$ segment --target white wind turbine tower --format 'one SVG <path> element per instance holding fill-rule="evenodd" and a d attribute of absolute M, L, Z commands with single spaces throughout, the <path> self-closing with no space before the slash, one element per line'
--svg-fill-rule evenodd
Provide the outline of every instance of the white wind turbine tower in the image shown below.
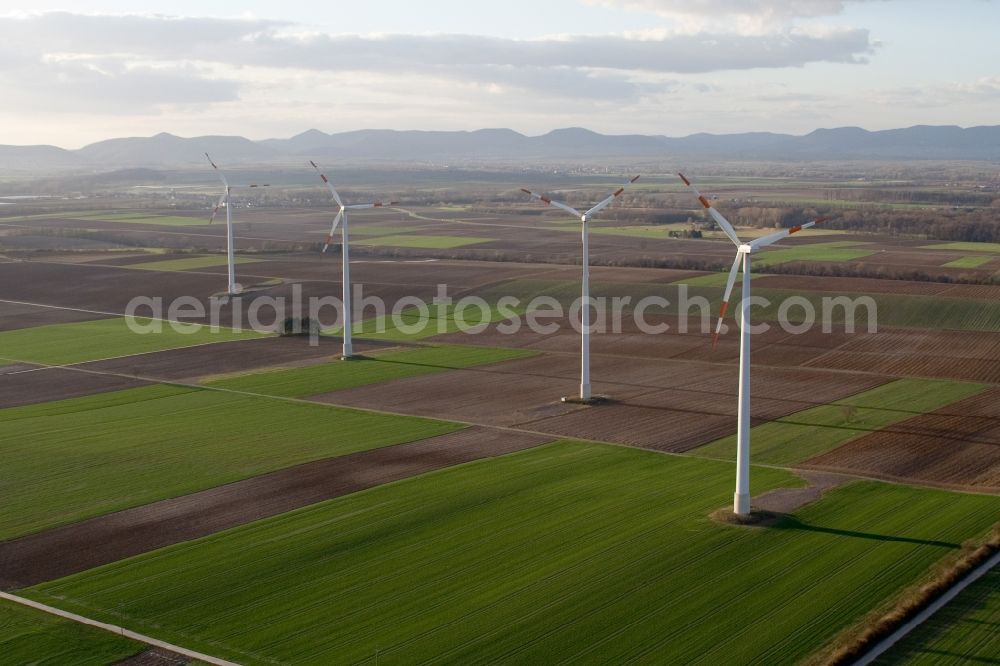
<path fill-rule="evenodd" d="M 325 253 L 333 241 L 333 237 L 338 225 L 342 222 L 341 229 L 342 261 L 342 305 L 344 314 L 343 339 L 343 351 L 342 355 L 345 360 L 353 356 L 352 344 L 351 297 L 348 219 L 347 210 L 376 208 L 395 205 L 399 202 L 391 201 L 386 204 L 377 201 L 372 203 L 362 204 L 345 205 L 334 187 L 327 177 L 311 159 L 311 164 L 329 190 L 335 202 L 339 205 L 339 210 L 332 223 L 331 229 L 321 252 Z"/>
<path fill-rule="evenodd" d="M 743 273 L 740 321 L 741 338 L 740 343 L 736 490 L 734 494 L 734 514 L 746 516 L 750 511 L 749 468 L 750 418 L 750 276 L 750 260 L 753 252 L 804 229 L 826 220 L 822 218 L 789 228 L 755 239 L 748 243 L 741 242 L 732 226 L 691 183 L 683 174 L 678 174 L 682 180 L 694 193 L 725 234 L 737 246 L 737 252 L 729 274 L 720 308 L 720 315 L 713 338 L 713 348 L 720 332 L 738 270 L 741 264 Z"/>
<path fill-rule="evenodd" d="M 242 292 L 242 286 L 235 282 L 234 238 L 232 224 L 230 199 L 231 187 L 224 175 L 206 151 L 205 155 L 211 165 L 217 172 L 225 188 L 212 213 L 209 224 L 213 223 L 220 207 L 224 204 L 226 208 L 227 242 L 228 294 L 234 296 Z M 248 184 L 249 188 L 269 187 L 269 184 Z"/>
<path fill-rule="evenodd" d="M 625 189 L 629 185 L 638 180 L 640 176 L 636 175 L 602 201 L 590 209 L 583 213 L 570 206 L 523 188 L 521 190 L 533 198 L 566 211 L 581 221 L 582 258 L 581 357 L 581 379 L 579 401 L 588 402 L 592 400 L 590 376 L 590 306 L 589 283 L 589 221 L 597 213 L 612 203 Z"/>

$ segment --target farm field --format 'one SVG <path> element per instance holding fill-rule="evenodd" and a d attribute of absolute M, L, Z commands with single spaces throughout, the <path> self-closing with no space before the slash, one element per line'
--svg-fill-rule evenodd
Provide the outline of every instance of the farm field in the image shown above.
<path fill-rule="evenodd" d="M 592 336 L 592 383 L 606 401 L 591 407 L 560 400 L 578 391 L 580 338 L 564 310 L 548 333 L 499 327 L 543 295 L 566 307 L 580 294 L 580 224 L 520 196 L 524 184 L 580 207 L 603 197 L 621 178 L 580 167 L 383 174 L 383 166 L 341 170 L 350 200 L 398 196 L 407 209 L 378 209 L 351 218 L 353 282 L 392 309 L 405 296 L 429 302 L 445 284 L 448 297 L 478 296 L 488 305 L 466 308 L 466 321 L 490 324 L 478 335 L 460 332 L 454 306 L 430 308 L 429 327 L 419 331 L 412 299 L 396 323 L 370 304 L 354 321 L 356 361 L 343 362 L 331 307 L 320 339 L 226 332 L 132 336 L 120 315 L 136 295 L 214 303 L 225 283 L 225 225 L 206 223 L 218 195 L 183 191 L 17 204 L 17 215 L 0 219 L 0 448 L 4 509 L 0 514 L 0 589 L 22 590 L 47 602 L 244 663 L 570 662 L 797 663 L 931 573 L 932 568 L 991 527 L 1000 513 L 1000 244 L 950 241 L 989 235 L 994 173 L 981 183 L 932 187 L 898 179 L 887 165 L 878 177 L 814 163 L 796 177 L 713 175 L 696 180 L 747 240 L 825 214 L 831 220 L 754 256 L 754 294 L 772 302 L 752 310 L 754 320 L 771 326 L 753 341 L 753 497 L 756 507 L 787 513 L 755 528 L 720 524 L 708 516 L 732 502 L 738 349 L 735 296 L 716 349 L 710 339 L 734 249 L 673 173 L 646 175 L 591 226 L 592 295 L 623 299 L 620 328 Z M 221 308 L 223 326 L 277 299 L 341 296 L 341 247 L 320 251 L 332 217 L 329 196 L 310 172 L 309 182 L 237 204 L 237 277 L 248 291 Z M 865 305 L 853 317 L 834 307 L 827 328 L 794 333 L 777 325 L 802 321 L 801 304 L 779 315 L 779 304 L 801 296 L 820 318 L 830 298 L 871 299 L 879 330 L 868 332 Z M 993 644 L 972 636 L 983 615 L 921 641 L 924 659 L 979 653 Z M 646 310 L 647 321 L 670 326 L 664 334 L 647 334 L 632 315 L 644 297 L 664 299 Z M 509 295 L 521 301 L 502 314 L 496 304 Z M 692 231 L 702 238 L 669 238 L 669 231 Z M 948 178 L 966 166 L 937 165 Z M 694 322 L 681 332 L 683 306 Z M 697 303 L 682 305 L 681 284 Z M 47 204 L 48 215 L 20 215 Z"/>
<path fill-rule="evenodd" d="M 488 242 L 495 239 L 488 238 L 457 236 L 441 236 L 407 234 L 403 235 L 378 235 L 372 238 L 363 238 L 353 242 L 359 245 L 368 246 L 389 246 L 409 248 L 438 249 L 450 249 Z"/>
<path fill-rule="evenodd" d="M 209 386 L 263 394 L 290 397 L 301 397 L 377 383 L 389 380 L 441 372 L 446 370 L 476 366 L 532 356 L 537 352 L 519 350 L 450 346 L 429 346 L 417 348 L 383 352 L 376 355 L 346 362 L 335 361 L 305 368 L 271 370 L 266 372 L 234 376 L 207 382 Z"/>
<path fill-rule="evenodd" d="M 86 397 L 0 410 L 4 433 L 0 448 L 5 470 L 5 510 L 0 518 L 0 540 L 130 507 L 199 490 L 300 463 L 426 438 L 454 431 L 461 426 L 431 420 L 382 415 L 224 392 L 162 385 L 117 391 Z"/>
<path fill-rule="evenodd" d="M 943 250 L 961 252 L 986 252 L 994 254 L 1000 253 L 1000 243 L 980 242 L 951 242 L 947 243 L 940 243 L 921 246 L 921 249 L 936 250 Z"/>
<path fill-rule="evenodd" d="M 201 218 L 184 216 L 135 213 L 99 213 L 93 214 L 78 215 L 73 218 L 83 221 L 113 222 L 129 224 L 148 224 L 166 226 L 196 226 L 209 224 L 209 219 L 207 215 Z"/>
<path fill-rule="evenodd" d="M 950 603 L 936 613 L 926 622 L 894 646 L 873 663 L 879 666 L 959 665 L 975 663 L 989 663 L 996 660 L 996 655 L 1000 653 L 1000 633 L 996 630 L 1000 621 L 1000 569 L 995 568 L 968 587 Z"/>
<path fill-rule="evenodd" d="M 962 294 L 952 297 L 898 293 L 871 293 L 853 289 L 838 291 L 836 297 L 843 297 L 858 304 L 852 310 L 855 327 L 863 331 L 868 328 L 870 312 L 877 328 L 900 327 L 907 328 L 944 329 L 990 332 L 1000 328 L 1000 305 Z M 694 279 L 691 285 L 686 277 L 670 284 L 592 281 L 591 296 L 597 298 L 631 297 L 633 304 L 645 297 L 653 296 L 667 299 L 669 303 L 661 312 L 677 315 L 680 308 L 680 284 L 691 287 L 687 290 L 688 299 L 705 298 L 715 315 L 721 300 L 727 275 L 721 272 Z M 753 280 L 761 279 L 761 285 L 754 288 L 754 296 L 767 300 L 753 306 L 752 315 L 754 321 L 778 322 L 780 305 L 789 297 L 794 296 L 805 300 L 817 318 L 826 311 L 830 312 L 828 320 L 832 325 L 842 324 L 850 316 L 844 305 L 830 300 L 835 297 L 828 293 L 767 286 L 775 276 L 753 276 Z M 492 303 L 502 296 L 512 296 L 525 301 L 540 295 L 551 296 L 566 305 L 579 296 L 579 281 L 531 278 L 510 280 L 477 293 Z M 803 309 L 797 306 L 788 310 L 783 319 L 794 325 L 804 320 Z M 692 308 L 692 315 L 697 316 L 700 310 Z"/>
<path fill-rule="evenodd" d="M 455 306 L 440 306 L 428 307 L 425 316 L 415 307 L 404 308 L 396 314 L 388 314 L 369 318 L 352 324 L 352 334 L 360 339 L 393 342 L 420 341 L 432 336 L 461 331 L 477 330 L 495 322 L 504 320 L 508 315 L 497 307 L 487 302 L 485 308 L 471 306 L 461 310 L 456 318 Z M 332 328 L 324 331 L 324 334 L 337 336 L 341 334 L 343 328 Z M 520 312 L 519 308 L 511 308 L 510 312 Z"/>
<path fill-rule="evenodd" d="M 0 332 L 0 354 L 7 360 L 55 365 L 67 365 L 111 357 L 116 357 L 209 343 L 256 338 L 262 335 L 249 330 L 235 331 L 223 328 L 213 332 L 210 327 L 197 324 L 182 324 L 177 330 L 167 322 L 162 322 L 161 331 L 138 335 L 130 329 L 126 319 L 122 317 L 75 323 L 59 324 Z M 155 323 L 137 316 L 136 321 L 140 326 Z"/>
<path fill-rule="evenodd" d="M 959 259 L 953 260 L 942 265 L 946 267 L 963 268 L 977 268 L 992 261 L 994 258 L 991 256 L 967 256 Z"/>
<path fill-rule="evenodd" d="M 832 491 L 822 500 L 767 528 L 743 528 L 714 523 L 707 516 L 731 487 L 730 464 L 598 445 L 563 442 L 383 486 L 22 591 L 31 598 L 110 619 L 120 606 L 126 625 L 252 664 L 274 660 L 308 663 L 367 660 L 412 661 L 430 658 L 531 664 L 561 658 L 587 663 L 669 656 L 675 663 L 719 663 L 719 659 L 793 664 L 914 579 L 929 565 L 988 528 L 1000 499 L 859 482 Z M 764 468 L 755 472 L 755 493 L 796 482 L 788 473 Z M 718 631 L 734 614 L 747 620 L 733 631 Z M 745 563 L 738 577 L 732 575 L 731 561 L 738 557 Z M 296 640 L 288 641 L 289 622 L 294 622 Z"/>
<path fill-rule="evenodd" d="M 753 256 L 753 265 L 758 268 L 778 265 L 794 261 L 838 262 L 859 259 L 873 254 L 876 250 L 866 244 L 848 241 L 816 243 L 783 249 L 778 246 Z"/>
<path fill-rule="evenodd" d="M 572 395 L 578 388 L 579 362 L 573 355 L 549 354 L 478 368 L 461 369 L 311 396 L 311 400 L 348 407 L 377 406 L 393 412 L 507 427 L 516 427 L 563 437 L 586 438 L 680 453 L 733 432 L 735 421 L 736 376 L 734 367 L 603 356 L 592 359 L 594 392 L 612 397 L 608 403 L 589 409 L 559 400 L 562 395 Z M 755 414 L 762 418 L 775 418 L 865 390 L 884 382 L 878 378 L 867 376 L 828 375 L 823 372 L 761 368 Z M 515 381 L 519 390 L 507 393 L 498 387 L 508 386 Z M 788 399 L 790 387 L 803 398 Z"/>
<path fill-rule="evenodd" d="M 947 485 L 962 485 L 996 492 L 1000 487 L 1000 403 L 1000 388 L 992 388 L 935 410 L 913 416 L 889 428 L 867 434 L 807 461 L 809 466 L 847 471 L 864 469 L 867 474 L 893 479 L 907 479 Z"/>
<path fill-rule="evenodd" d="M 146 646 L 105 631 L 89 627 L 5 600 L 0 600 L 0 654 L 3 661 L 10 664 L 43 664 L 53 666 L 68 664 L 84 666 L 104 666 L 118 662 L 143 651 Z"/>
<path fill-rule="evenodd" d="M 200 256 L 185 258 L 135 263 L 128 264 L 128 268 L 149 270 L 170 271 L 193 270 L 227 265 L 227 258 L 223 256 Z M 262 262 L 264 259 L 242 256 L 234 257 L 234 263 L 242 265 Z"/>
<path fill-rule="evenodd" d="M 751 433 L 754 460 L 759 463 L 788 465 L 801 462 L 869 433 L 876 432 L 899 422 L 951 404 L 986 390 L 986 386 L 977 384 L 911 379 L 901 379 L 864 392 L 818 407 L 795 413 L 752 428 Z M 734 434 L 696 449 L 692 453 L 718 458 L 735 459 L 736 439 Z"/>

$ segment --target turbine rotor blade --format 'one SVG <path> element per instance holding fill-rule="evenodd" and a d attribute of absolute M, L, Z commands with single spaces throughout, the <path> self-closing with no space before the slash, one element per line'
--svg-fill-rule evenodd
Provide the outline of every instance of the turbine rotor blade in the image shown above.
<path fill-rule="evenodd" d="M 213 223 L 216 216 L 220 207 L 222 206 L 226 199 L 228 193 L 223 193 L 217 203 L 212 212 L 209 222 L 209 224 Z"/>
<path fill-rule="evenodd" d="M 521 187 L 521 191 L 529 195 L 534 199 L 539 200 L 548 205 L 554 206 L 563 210 L 578 218 L 583 218 L 583 213 L 567 205 L 531 191 Z"/>
<path fill-rule="evenodd" d="M 682 173 L 678 173 L 683 182 L 690 188 L 703 206 L 709 213 L 723 231 L 738 248 L 742 244 L 739 239 L 731 223 L 714 208 L 709 200 L 701 194 L 698 190 Z"/>
<path fill-rule="evenodd" d="M 229 185 L 222 170 L 216 165 L 207 152 L 206 151 L 205 155 L 211 165 L 216 171 L 220 178 L 224 186 L 229 190 Z"/>
<path fill-rule="evenodd" d="M 396 201 L 391 201 L 387 203 L 379 201 L 365 204 L 355 204 L 343 206 L 347 209 L 365 209 L 387 207 L 395 206 L 400 202 Z"/>
<path fill-rule="evenodd" d="M 806 223 L 781 230 L 772 234 L 767 235 L 750 242 L 751 248 L 755 250 L 772 244 L 804 229 L 809 228 L 827 221 L 827 218 L 820 218 Z"/>
<path fill-rule="evenodd" d="M 318 173 L 321 179 L 328 188 L 336 203 L 342 208 L 345 207 L 339 195 L 325 174 L 320 169 L 314 161 L 310 160 L 310 163 Z"/>
<path fill-rule="evenodd" d="M 608 197 L 590 209 L 585 214 L 588 218 L 609 205 L 620 195 L 621 195 L 628 186 L 638 180 L 641 176 L 637 175 L 628 180 L 628 181 Z"/>
<path fill-rule="evenodd" d="M 713 333 L 712 345 L 713 351 L 716 347 L 718 338 L 720 334 L 723 321 L 727 311 L 729 301 L 735 281 L 736 275 L 743 257 L 743 251 L 738 251 L 735 259 L 730 270 L 722 301 L 720 305 L 720 313 L 715 332 Z M 745 275 L 743 279 L 747 279 Z"/>
<path fill-rule="evenodd" d="M 335 217 L 332 224 L 331 229 L 327 237 L 321 252 L 326 253 L 327 249 L 332 243 L 334 234 L 338 226 L 344 215 L 344 209 L 343 206 Z"/>

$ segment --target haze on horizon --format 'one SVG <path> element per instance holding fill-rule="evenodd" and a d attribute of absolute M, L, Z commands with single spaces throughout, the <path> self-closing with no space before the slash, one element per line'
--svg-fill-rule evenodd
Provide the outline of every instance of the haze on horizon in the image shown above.
<path fill-rule="evenodd" d="M 0 1 L 0 81 L 6 102 L 0 109 L 0 144 L 51 144 L 72 148 L 106 138 L 168 132 L 180 135 L 239 134 L 256 139 L 291 136 L 312 127 L 331 133 L 364 128 L 451 130 L 508 127 L 529 135 L 579 125 L 602 133 L 683 134 L 765 131 L 800 134 L 819 128 L 852 125 L 879 130 L 921 124 L 985 125 L 1000 122 L 1000 46 L 992 33 L 1000 21 L 1000 10 L 993 0 L 961 0 L 951 3 L 897 0 L 555 0 L 540 4 L 519 0 L 475 6 L 455 0 L 418 3 L 390 0 L 276 6 L 250 0 L 236 13 L 230 3 L 153 0 L 140 13 L 124 0 L 38 0 L 29 7 Z"/>

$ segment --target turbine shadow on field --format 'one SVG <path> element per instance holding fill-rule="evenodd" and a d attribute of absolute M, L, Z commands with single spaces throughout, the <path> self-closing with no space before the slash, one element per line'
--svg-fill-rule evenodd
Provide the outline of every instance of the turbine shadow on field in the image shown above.
<path fill-rule="evenodd" d="M 953 549 L 960 549 L 960 544 L 950 542 L 909 537 L 892 535 L 879 534 L 834 528 L 826 527 L 805 523 L 792 515 L 788 515 L 771 525 L 771 529 L 785 529 L 815 532 L 880 541 L 932 546 Z"/>

